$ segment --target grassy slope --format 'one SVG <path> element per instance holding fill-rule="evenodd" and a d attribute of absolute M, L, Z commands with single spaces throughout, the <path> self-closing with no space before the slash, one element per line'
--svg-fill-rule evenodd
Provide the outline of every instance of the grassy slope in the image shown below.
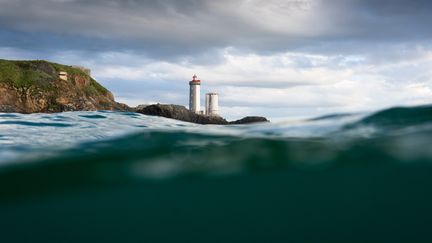
<path fill-rule="evenodd" d="M 0 82 L 7 83 L 17 88 L 27 88 L 32 86 L 36 86 L 40 88 L 49 88 L 49 81 L 58 80 L 58 73 L 61 71 L 66 71 L 70 75 L 78 75 L 87 77 L 88 75 L 79 69 L 68 66 L 41 60 L 31 61 L 12 61 L 0 59 Z M 86 87 L 85 93 L 87 94 L 99 93 L 104 95 L 109 91 L 90 77 L 90 85 Z"/>

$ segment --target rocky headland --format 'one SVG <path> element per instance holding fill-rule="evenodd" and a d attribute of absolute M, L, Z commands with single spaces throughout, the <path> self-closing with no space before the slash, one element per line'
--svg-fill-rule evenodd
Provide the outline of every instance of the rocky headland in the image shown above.
<path fill-rule="evenodd" d="M 70 111 L 88 111 L 105 110 L 134 111 L 146 115 L 159 116 L 200 124 L 218 124 L 222 125 L 233 124 L 246 124 L 260 122 L 269 122 L 265 117 L 246 117 L 236 121 L 230 122 L 219 116 L 207 116 L 194 113 L 190 111 L 183 106 L 175 105 L 164 105 L 160 104 L 150 105 L 143 105 L 133 108 L 115 101 L 112 93 L 90 76 L 90 71 L 80 67 L 70 66 L 40 60 L 34 61 L 12 61 L 0 59 L 0 112 L 29 113 L 52 113 Z"/>
<path fill-rule="evenodd" d="M 129 106 L 115 102 L 113 94 L 93 79 L 85 70 L 78 68 L 45 61 L 18 61 L 0 60 L 0 112 L 35 113 L 45 112 L 48 113 L 70 111 L 118 110 L 129 110 Z M 67 78 L 61 79 L 61 73 L 67 73 Z"/>

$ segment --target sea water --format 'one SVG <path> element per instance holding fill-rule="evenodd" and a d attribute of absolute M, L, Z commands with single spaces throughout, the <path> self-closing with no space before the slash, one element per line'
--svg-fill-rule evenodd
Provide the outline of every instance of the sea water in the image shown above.
<path fill-rule="evenodd" d="M 199 125 L 127 112 L 70 112 L 54 114 L 0 114 L 0 242 L 366 242 L 395 242 L 432 241 L 432 105 L 407 108 L 395 108 L 377 112 L 356 114 L 339 114 L 304 120 L 231 126 Z"/>

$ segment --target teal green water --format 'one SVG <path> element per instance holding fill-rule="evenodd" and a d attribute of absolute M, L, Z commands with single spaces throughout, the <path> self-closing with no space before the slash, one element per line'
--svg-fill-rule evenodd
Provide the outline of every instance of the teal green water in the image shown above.
<path fill-rule="evenodd" d="M 0 114 L 0 242 L 432 242 L 432 106 L 408 108 L 395 108 L 370 114 L 332 115 L 309 120 L 273 123 L 248 126 L 204 126 L 130 113 L 106 112 L 74 112 L 70 113 L 21 115 L 17 114 Z"/>

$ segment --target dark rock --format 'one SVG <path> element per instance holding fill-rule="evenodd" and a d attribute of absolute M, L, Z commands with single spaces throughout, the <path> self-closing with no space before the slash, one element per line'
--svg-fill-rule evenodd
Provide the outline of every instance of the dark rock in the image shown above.
<path fill-rule="evenodd" d="M 133 108 L 134 110 L 135 111 L 143 109 L 149 105 L 143 104 L 139 105 L 138 106 Z"/>
<path fill-rule="evenodd" d="M 230 124 L 226 120 L 221 117 L 217 116 L 210 116 L 200 115 L 192 112 L 187 109 L 183 106 L 175 105 L 168 105 L 156 104 L 154 105 L 149 105 L 142 108 L 136 110 L 136 112 L 147 115 L 156 116 L 160 116 L 193 123 L 202 124 L 221 124 L 219 125 Z"/>
<path fill-rule="evenodd" d="M 258 116 L 249 116 L 241 119 L 229 123 L 232 124 L 249 124 L 256 123 L 269 122 L 269 120 L 267 118 Z"/>
<path fill-rule="evenodd" d="M 215 124 L 219 125 L 238 124 L 247 124 L 261 122 L 268 122 L 267 118 L 261 117 L 246 117 L 242 119 L 233 122 L 229 122 L 223 118 L 219 116 L 209 116 L 197 114 L 190 111 L 185 107 L 183 106 L 168 104 L 157 104 L 153 105 L 139 106 L 135 111 L 142 114 L 154 116 L 160 116 L 164 117 L 183 121 L 188 122 L 200 124 Z"/>
<path fill-rule="evenodd" d="M 15 112 L 15 111 L 14 107 L 7 105 L 0 105 L 0 112 L 7 113 L 11 113 Z"/>

